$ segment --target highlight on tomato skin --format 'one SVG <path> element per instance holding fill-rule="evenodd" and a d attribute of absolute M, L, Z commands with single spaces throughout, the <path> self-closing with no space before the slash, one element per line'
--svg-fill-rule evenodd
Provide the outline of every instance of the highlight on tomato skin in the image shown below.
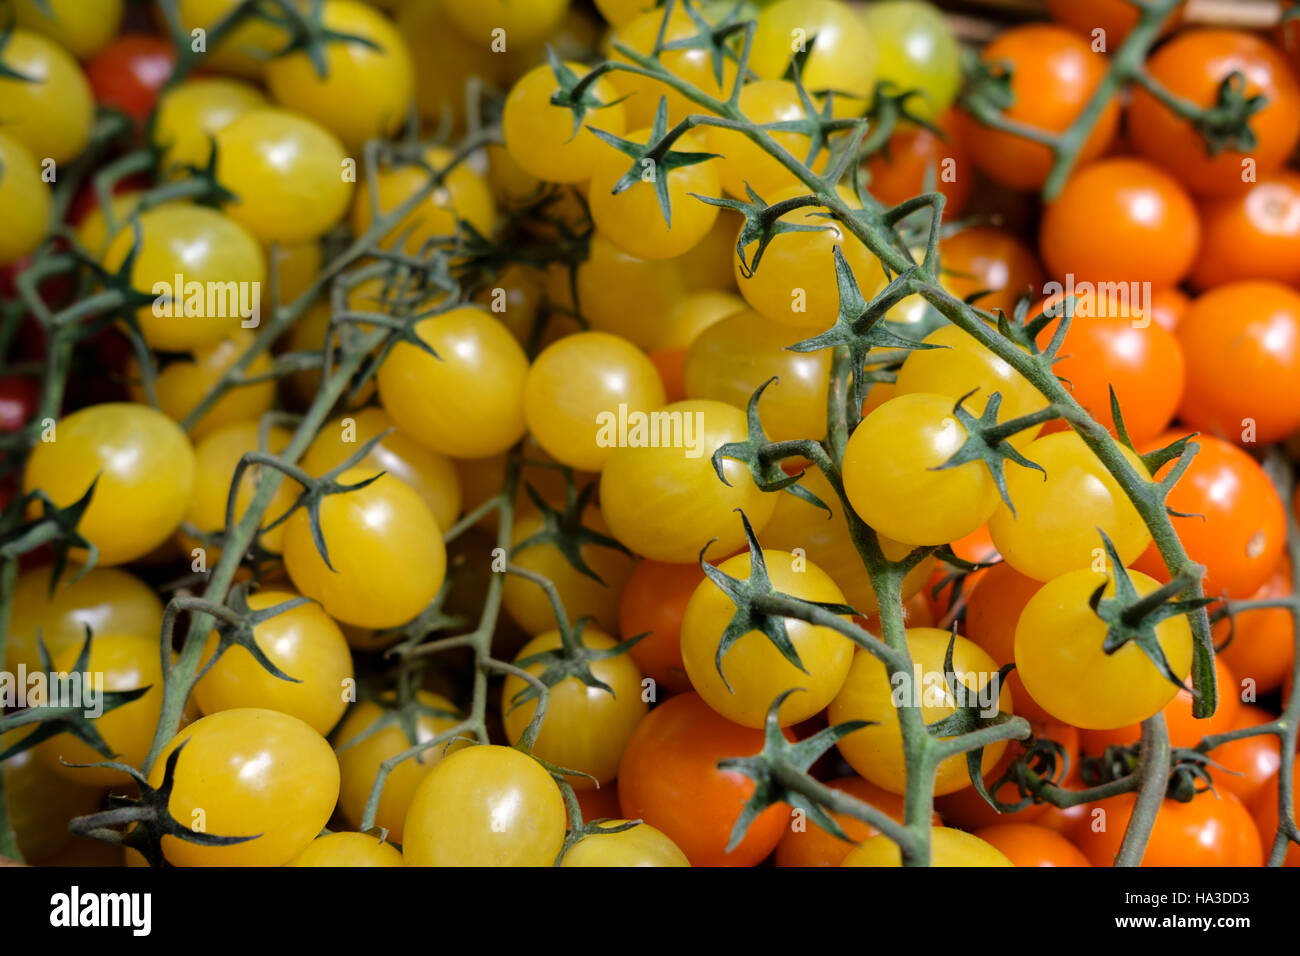
<path fill-rule="evenodd" d="M 1279 5 L 1120 0 L 993 4 L 971 0 L 143 0 L 0 0 L 0 864 L 160 867 L 198 867 L 1178 867 L 1185 870 L 1298 862 L 1289 792 L 1300 722 L 1295 680 L 1300 539 L 1300 29 Z"/>

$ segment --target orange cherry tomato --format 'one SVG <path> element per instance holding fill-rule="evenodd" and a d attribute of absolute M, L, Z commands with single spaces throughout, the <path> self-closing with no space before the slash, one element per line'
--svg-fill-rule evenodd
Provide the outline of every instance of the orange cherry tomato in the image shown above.
<path fill-rule="evenodd" d="M 1012 233 L 992 226 L 977 226 L 959 231 L 941 244 L 942 283 L 952 294 L 964 299 L 978 292 L 989 292 L 975 302 L 983 310 L 995 312 L 998 308 L 1011 317 L 1020 298 L 1028 294 L 1035 299 L 1040 294 L 1046 277 L 1034 252 Z"/>
<path fill-rule="evenodd" d="M 635 568 L 624 587 L 619 608 L 619 626 L 625 640 L 640 634 L 648 635 L 629 651 L 644 675 L 656 681 L 669 694 L 691 689 L 683 664 L 680 635 L 682 620 L 686 606 L 699 583 L 704 579 L 704 573 L 697 563 L 672 564 L 643 559 Z"/>
<path fill-rule="evenodd" d="M 1244 611 L 1231 623 L 1225 619 L 1216 623 L 1213 631 L 1216 642 L 1222 642 L 1231 632 L 1232 640 L 1219 654 L 1241 679 L 1254 681 L 1257 693 L 1264 694 L 1277 689 L 1290 677 L 1294 656 L 1294 630 L 1291 612 L 1283 608 L 1264 608 Z M 1290 560 L 1284 555 L 1277 567 L 1265 583 L 1250 596 L 1250 600 L 1272 600 L 1292 595 Z"/>
<path fill-rule="evenodd" d="M 1211 768 L 1215 784 L 1232 792 L 1248 806 L 1276 779 L 1280 766 L 1280 747 L 1278 738 L 1270 733 L 1233 740 L 1210 751 L 1210 758 L 1222 767 L 1222 771 Z M 1274 720 L 1275 715 L 1260 707 L 1244 704 L 1238 711 L 1230 729 L 1235 730 L 1258 726 Z"/>
<path fill-rule="evenodd" d="M 1202 229 L 1201 249 L 1190 275 L 1191 283 L 1200 289 L 1209 289 L 1234 281 L 1258 279 L 1294 284 L 1300 281 L 1300 173 L 1284 169 L 1262 179 L 1238 196 L 1204 200 L 1200 206 Z"/>
<path fill-rule="evenodd" d="M 1145 867 L 1259 867 L 1264 858 L 1259 831 L 1247 809 L 1234 794 L 1225 791 L 1218 793 L 1206 790 L 1187 803 L 1165 799 L 1156 818 L 1141 864 Z M 1113 866 L 1136 802 L 1135 794 L 1126 793 L 1098 805 L 1105 813 L 1104 817 L 1094 817 L 1091 825 L 1075 832 L 1076 843 L 1094 866 Z"/>
<path fill-rule="evenodd" d="M 988 653 L 1000 667 L 1014 661 L 1015 633 L 1021 610 L 1044 584 L 1020 573 L 1003 561 L 987 570 L 984 576 L 968 594 L 964 634 Z M 1017 713 L 1031 720 L 1051 721 L 1051 717 L 1027 692 L 1017 672 L 1013 671 L 1007 680 Z"/>
<path fill-rule="evenodd" d="M 1091 867 L 1091 863 L 1083 853 L 1065 837 L 1052 829 L 1029 823 L 1004 823 L 976 830 L 974 834 L 987 842 L 1006 855 L 1016 867 Z"/>
<path fill-rule="evenodd" d="M 1251 812 L 1257 827 L 1258 833 L 1263 845 L 1263 853 L 1266 860 L 1270 853 L 1279 824 L 1278 791 L 1278 778 L 1276 774 L 1271 781 L 1259 792 L 1251 805 Z M 1287 847 L 1283 865 L 1287 867 L 1300 867 L 1300 845 L 1292 842 Z M 1293 795 L 1300 792 L 1300 761 L 1293 766 Z"/>
<path fill-rule="evenodd" d="M 794 818 L 776 849 L 775 862 L 778 867 L 830 867 L 839 866 L 856 845 L 876 835 L 880 831 L 863 821 L 847 814 L 831 813 L 831 817 L 838 823 L 849 840 L 840 839 L 806 818 Z M 827 786 L 850 794 L 884 812 L 894 820 L 902 822 L 904 814 L 903 798 L 883 790 L 858 776 L 849 776 L 827 781 Z M 933 825 L 941 825 L 939 816 L 936 812 L 933 816 Z"/>
<path fill-rule="evenodd" d="M 873 156 L 864 164 L 869 177 L 868 188 L 872 195 L 888 206 L 893 206 L 925 193 L 928 186 L 945 195 L 944 219 L 949 220 L 960 216 L 969 201 L 974 178 L 969 162 L 968 151 L 962 139 L 962 127 L 954 107 L 935 120 L 942 136 L 925 127 L 913 126 L 894 131 L 883 150 Z"/>

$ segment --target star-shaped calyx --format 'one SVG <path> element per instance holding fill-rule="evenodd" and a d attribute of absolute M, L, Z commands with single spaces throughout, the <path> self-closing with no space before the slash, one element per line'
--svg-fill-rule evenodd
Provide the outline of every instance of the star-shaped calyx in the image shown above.
<path fill-rule="evenodd" d="M 525 488 L 542 522 L 542 529 L 517 543 L 511 550 L 512 556 L 533 546 L 548 545 L 555 547 L 576 570 L 601 584 L 607 583 L 587 564 L 581 549 L 588 545 L 609 548 L 630 556 L 631 552 L 620 542 L 608 535 L 582 525 L 582 518 L 596 487 L 593 481 L 577 493 L 571 473 L 567 473 L 564 511 L 557 511 L 527 482 Z"/>

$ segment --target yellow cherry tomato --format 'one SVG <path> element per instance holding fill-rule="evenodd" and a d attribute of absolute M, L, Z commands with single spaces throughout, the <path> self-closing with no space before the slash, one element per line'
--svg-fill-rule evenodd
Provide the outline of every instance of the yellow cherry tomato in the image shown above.
<path fill-rule="evenodd" d="M 0 76 L 0 130 L 25 146 L 40 164 L 49 160 L 60 165 L 76 158 L 89 142 L 95 114 L 94 100 L 89 83 L 79 64 L 55 41 L 30 30 L 19 28 L 9 32 L 3 51 L 4 67 L 23 78 L 8 75 Z"/>
<path fill-rule="evenodd" d="M 569 107 L 553 105 L 550 98 L 561 90 L 551 65 L 544 63 L 535 67 L 518 80 L 506 99 L 502 121 L 507 149 L 511 158 L 525 171 L 547 182 L 574 183 L 589 179 L 608 147 L 587 128 L 592 126 L 616 136 L 623 136 L 625 119 L 616 88 L 608 78 L 602 77 L 585 89 L 583 101 L 589 105 L 579 121 Z M 589 69 L 576 61 L 563 64 L 580 79 Z"/>
<path fill-rule="evenodd" d="M 446 554 L 441 531 L 428 508 L 415 491 L 392 476 L 383 475 L 365 487 L 326 496 L 319 506 L 320 526 L 333 568 L 328 567 L 313 542 L 306 509 L 297 510 L 285 524 L 284 557 L 289 576 L 299 591 L 321 603 L 330 616 L 347 623 L 370 628 L 393 627 L 410 621 L 433 600 L 445 579 Z M 347 469 L 337 479 L 341 485 L 353 485 L 376 475 L 370 467 Z"/>
<path fill-rule="evenodd" d="M 589 662 L 591 673 L 613 691 L 588 686 L 575 677 L 568 677 L 552 686 L 533 752 L 539 760 L 589 776 L 568 776 L 568 783 L 579 791 L 610 783 L 616 775 L 622 754 L 635 728 L 648 709 L 642 690 L 642 675 L 629 654 Z M 516 745 L 537 710 L 536 696 L 515 705 L 529 685 L 515 675 L 507 675 L 502 691 L 501 708 L 507 740 Z M 552 630 L 534 638 L 522 647 L 513 660 L 518 667 L 530 656 L 562 647 L 560 632 Z M 616 640 L 588 625 L 580 636 L 584 646 L 599 651 L 615 647 Z M 532 675 L 541 676 L 544 666 L 538 662 L 524 667 Z"/>
<path fill-rule="evenodd" d="M 256 16 L 248 16 L 231 29 L 214 45 L 209 45 L 205 57 L 205 64 L 210 64 L 213 69 L 249 78 L 260 77 L 269 58 L 285 46 L 289 38 L 283 27 Z M 241 0 L 178 0 L 178 11 L 180 22 L 188 34 L 202 27 L 210 36 L 212 28 L 240 5 Z"/>
<path fill-rule="evenodd" d="M 561 863 L 562 867 L 690 867 L 689 859 L 667 835 L 645 823 L 637 823 L 628 829 L 613 830 L 631 821 L 612 819 L 601 824 L 599 830 L 580 839 L 567 851 Z"/>
<path fill-rule="evenodd" d="M 460 133 L 464 128 L 468 81 L 474 77 L 490 87 L 503 87 L 506 83 L 506 58 L 492 50 L 490 43 L 467 43 L 447 17 L 444 0 L 404 0 L 396 12 L 397 24 L 409 46 L 415 70 L 415 102 L 422 118 L 435 128 L 446 119 L 451 119 L 453 133 Z"/>
<path fill-rule="evenodd" d="M 217 181 L 238 197 L 224 207 L 228 214 L 248 228 L 260 242 L 299 242 L 318 238 L 343 218 L 352 197 L 356 161 L 346 155 L 333 133 L 302 115 L 283 109 L 255 109 L 242 114 L 217 133 Z"/>
<path fill-rule="evenodd" d="M 727 458 L 720 461 L 721 479 L 710 461 L 715 449 L 727 443 L 745 441 L 747 434 L 745 415 L 736 407 L 715 401 L 693 400 L 670 404 L 651 416 L 639 432 L 630 427 L 602 472 L 600 490 L 601 508 L 613 536 L 634 552 L 655 560 L 678 563 L 697 560 L 701 550 L 715 538 L 711 551 L 723 555 L 738 549 L 745 541 L 743 525 L 734 510 L 743 510 L 756 532 L 760 532 L 775 508 L 775 496 L 758 491 L 745 465 Z"/>
<path fill-rule="evenodd" d="M 577 286 L 582 315 L 588 319 L 592 329 L 617 335 L 642 348 L 650 348 L 662 329 L 665 317 L 687 292 L 680 260 L 642 259 L 626 252 L 598 231 L 590 238 L 588 259 L 578 265 Z M 548 276 L 547 290 L 552 303 L 568 308 L 572 307 L 568 269 L 552 269 Z"/>
<path fill-rule="evenodd" d="M 868 106 L 875 81 L 879 54 L 866 25 L 854 9 L 839 0 L 780 0 L 760 12 L 751 50 L 750 67 L 761 79 L 779 79 L 786 74 L 796 53 L 807 53 L 801 64 L 801 81 L 810 93 L 825 95 L 825 91 L 834 91 L 834 116 L 859 116 Z"/>
<path fill-rule="evenodd" d="M 930 725 L 954 713 L 958 704 L 977 708 L 986 716 L 1011 712 L 1010 691 L 998 676 L 998 666 L 984 650 L 960 635 L 954 637 L 953 666 L 961 691 L 956 698 L 946 688 L 944 672 L 945 656 L 952 634 L 938 628 L 909 628 L 906 632 L 907 646 L 913 661 L 914 673 L 894 681 L 881 662 L 864 650 L 858 651 L 842 689 L 830 704 L 828 714 L 831 725 L 853 720 L 873 721 L 874 725 L 852 732 L 836 744 L 847 761 L 865 779 L 893 793 L 904 794 L 907 776 L 898 708 L 903 703 L 919 705 L 924 723 Z M 941 796 L 971 786 L 964 754 L 945 759 L 937 768 L 934 793 Z M 1008 743 L 1000 741 L 983 749 L 982 768 L 986 774 L 996 765 Z"/>
<path fill-rule="evenodd" d="M 61 508 L 78 501 L 95 482 L 93 497 L 78 526 L 78 532 L 98 548 L 98 563 L 107 567 L 140 558 L 164 542 L 178 526 L 189 507 L 195 486 L 195 453 L 187 437 L 176 424 L 156 409 L 128 403 L 103 403 L 74 412 L 53 426 L 52 440 L 39 442 L 29 456 L 24 473 L 24 491 L 41 489 Z"/>
<path fill-rule="evenodd" d="M 265 97 L 257 88 L 240 80 L 217 77 L 195 78 L 162 94 L 152 125 L 152 141 L 163 152 L 159 162 L 161 170 L 180 173 L 179 167 L 187 165 L 202 169 L 210 162 L 212 137 L 241 114 L 267 105 Z"/>
<path fill-rule="evenodd" d="M 197 476 L 193 497 L 185 520 L 201 533 L 212 533 L 225 529 L 227 500 L 237 465 L 245 453 L 262 450 L 275 454 L 283 450 L 292 436 L 286 429 L 274 425 L 267 431 L 267 448 L 260 448 L 260 427 L 256 421 L 242 421 L 223 426 L 206 435 L 196 446 Z M 286 478 L 281 481 L 261 521 L 263 529 L 281 517 L 292 507 L 301 489 L 296 481 Z M 238 521 L 249 507 L 256 490 L 262 470 L 260 466 L 251 466 L 244 471 L 236 497 L 235 517 Z M 280 552 L 283 542 L 284 524 L 262 532 L 261 543 L 271 551 Z"/>
<path fill-rule="evenodd" d="M 51 203 L 50 187 L 42 181 L 40 168 L 28 147 L 0 130 L 0 167 L 4 172 L 0 179 L 0 220 L 4 221 L 5 227 L 0 233 L 0 265 L 6 265 L 32 252 L 46 236 L 50 225 Z"/>
<path fill-rule="evenodd" d="M 1009 867 L 1015 865 L 1003 853 L 984 840 L 964 831 L 943 827 L 933 827 L 931 831 L 931 846 L 930 865 L 937 867 Z M 876 835 L 850 852 L 841 865 L 853 867 L 901 867 L 901 853 L 897 845 L 885 835 Z"/>
<path fill-rule="evenodd" d="M 455 467 L 450 459 L 416 442 L 396 427 L 389 415 L 379 407 L 367 407 L 325 424 L 304 455 L 299 465 L 310 474 L 317 477 L 346 461 L 366 442 L 389 429 L 395 429 L 379 441 L 355 467 L 372 467 L 395 477 L 415 490 L 429 508 L 440 528 L 449 529 L 460 513 L 461 489 Z"/>
<path fill-rule="evenodd" d="M 351 826 L 360 826 L 381 762 L 451 730 L 461 722 L 454 703 L 439 695 L 421 689 L 416 696 L 421 706 L 414 721 L 414 740 L 408 738 L 399 723 L 389 720 L 392 714 L 373 701 L 362 700 L 350 709 L 335 735 L 341 774 L 340 813 Z M 438 745 L 396 765 L 386 778 L 377 807 L 375 825 L 385 828 L 393 842 L 402 842 L 404 822 L 413 796 L 420 782 L 448 752 L 465 745 L 459 741 L 448 747 Z"/>
<path fill-rule="evenodd" d="M 272 710 L 248 708 L 223 711 L 204 717 L 183 730 L 164 749 L 149 776 L 151 786 L 161 786 L 168 756 L 181 746 L 168 807 L 172 816 L 186 826 L 198 826 L 212 834 L 256 837 L 244 842 L 226 846 L 202 846 L 170 836 L 163 837 L 162 848 L 167 861 L 176 866 L 281 866 L 298 856 L 316 838 L 332 814 L 339 792 L 339 767 L 328 743 L 302 720 Z"/>
<path fill-rule="evenodd" d="M 72 818 L 95 812 L 103 803 L 103 788 L 96 786 L 79 786 L 49 769 L 33 748 L 13 755 L 0 765 L 8 822 L 25 861 L 34 865 L 46 864 L 73 839 L 67 824 Z M 0 737 L 0 749 L 6 749 L 36 729 L 36 724 L 13 729 Z"/>
<path fill-rule="evenodd" d="M 491 44 L 500 30 L 507 45 L 526 46 L 542 41 L 561 23 L 569 6 L 569 0 L 531 0 L 527 3 L 517 3 L 512 0 L 444 0 L 444 8 L 447 16 L 470 43 Z"/>
<path fill-rule="evenodd" d="M 410 52 L 402 35 L 386 16 L 358 0 L 325 0 L 319 13 L 323 28 L 364 40 L 329 41 L 324 50 L 324 73 L 319 73 L 307 51 L 300 50 L 268 60 L 264 77 L 274 98 L 285 107 L 312 118 L 333 132 L 349 150 L 359 151 L 369 139 L 386 137 L 398 131 L 406 120 L 414 96 L 415 76 Z"/>
<path fill-rule="evenodd" d="M 124 11 L 124 0 L 9 0 L 16 25 L 53 39 L 76 58 L 85 60 L 105 47 L 117 35 Z"/>
<path fill-rule="evenodd" d="M 418 322 L 414 332 L 438 354 L 438 359 L 410 343 L 398 342 L 378 371 L 378 389 L 382 405 L 402 429 L 414 439 L 440 453 L 460 458 L 488 457 L 504 451 L 521 438 L 526 428 L 523 404 L 523 388 L 529 360 L 508 330 L 488 313 L 475 308 L 460 307 Z"/>
<path fill-rule="evenodd" d="M 271 662 L 296 682 L 284 680 L 265 669 L 245 647 L 231 646 L 218 657 L 194 688 L 195 700 L 204 714 L 244 707 L 260 707 L 285 713 L 301 719 L 323 736 L 331 730 L 342 715 L 354 683 L 350 650 L 341 630 L 317 604 L 309 603 L 283 611 L 254 627 L 254 641 Z M 294 600 L 298 595 L 288 591 L 268 590 L 248 596 L 248 605 L 254 612 Z M 219 643 L 215 631 L 208 639 L 202 666 L 206 667 Z"/>
<path fill-rule="evenodd" d="M 706 126 L 702 132 L 706 149 L 723 157 L 717 163 L 722 186 L 733 197 L 749 202 L 748 186 L 764 199 L 787 189 L 806 189 L 792 172 L 743 133 L 722 127 Z M 788 80 L 776 78 L 753 81 L 742 87 L 738 105 L 742 113 L 750 122 L 761 125 L 805 120 L 806 114 L 796 86 Z M 767 132 L 774 142 L 801 163 L 808 162 L 812 140 L 807 135 L 793 130 Z M 829 155 L 824 150 L 811 159 L 815 171 L 823 171 Z M 730 243 L 734 251 L 734 229 Z"/>
<path fill-rule="evenodd" d="M 290 867 L 404 867 L 405 863 L 399 850 L 371 835 L 352 832 L 336 832 L 318 837 L 301 853 L 284 865 Z"/>
<path fill-rule="evenodd" d="M 479 744 L 446 756 L 421 782 L 412 799 L 404 827 L 403 856 L 409 866 L 551 866 L 563 845 L 567 819 L 563 797 L 550 775 L 535 759 L 510 747 Z"/>
<path fill-rule="evenodd" d="M 842 688 L 854 657 L 854 643 L 833 629 L 787 618 L 784 628 L 801 662 L 803 670 L 788 661 L 766 635 L 756 630 L 745 633 L 717 660 L 719 641 L 736 612 L 735 603 L 712 581 L 707 578 L 699 584 L 686 607 L 681 630 L 682 659 L 693 687 L 710 707 L 734 723 L 757 728 L 764 726 L 769 708 L 780 694 L 792 688 L 801 688 L 784 701 L 777 716 L 781 727 L 797 723 L 823 710 Z M 774 590 L 808 601 L 844 604 L 844 594 L 820 567 L 781 551 L 762 552 Z M 752 567 L 749 553 L 734 556 L 718 565 L 718 570 L 734 579 L 747 580 Z"/>

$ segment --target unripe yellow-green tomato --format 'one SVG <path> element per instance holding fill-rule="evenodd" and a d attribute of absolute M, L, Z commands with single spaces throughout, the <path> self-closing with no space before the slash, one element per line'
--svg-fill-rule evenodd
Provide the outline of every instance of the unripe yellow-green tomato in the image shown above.
<path fill-rule="evenodd" d="M 797 723 L 823 710 L 842 688 L 853 660 L 854 644 L 834 629 L 789 618 L 783 619 L 786 633 L 803 669 L 790 662 L 767 635 L 755 629 L 744 634 L 718 660 L 717 653 L 723 633 L 736 613 L 736 605 L 719 586 L 707 578 L 698 585 L 686 607 L 681 626 L 682 657 L 692 685 L 709 706 L 733 722 L 750 727 L 763 727 L 771 705 L 785 691 L 800 687 L 782 703 L 777 720 L 782 727 Z M 811 602 L 844 604 L 844 596 L 836 584 L 822 569 L 802 558 L 780 551 L 762 551 L 773 590 Z M 751 571 L 751 557 L 746 552 L 718 564 L 718 571 L 738 580 L 747 580 Z"/>
<path fill-rule="evenodd" d="M 0 231 L 0 265 L 6 265 L 33 251 L 47 234 L 50 224 L 51 196 L 49 186 L 41 180 L 41 173 L 36 160 L 24 144 L 0 131 L 0 167 L 5 171 L 0 180 L 0 217 L 5 223 L 5 228 Z"/>
<path fill-rule="evenodd" d="M 551 686 L 541 727 L 533 747 L 534 755 L 545 762 L 589 776 L 570 776 L 567 781 L 577 790 L 587 790 L 613 781 L 628 740 L 648 708 L 643 696 L 642 676 L 631 656 L 625 654 L 589 661 L 590 672 L 613 691 L 588 686 L 576 677 L 568 677 Z M 508 740 L 517 744 L 538 708 L 536 695 L 525 700 L 520 695 L 532 686 L 514 675 L 508 675 L 502 689 L 502 716 Z M 524 665 L 526 658 L 562 647 L 559 631 L 549 631 L 528 642 L 518 653 L 513 662 L 535 676 L 543 674 L 544 666 L 540 663 Z M 614 639 L 588 625 L 581 635 L 582 644 L 591 650 L 604 651 L 617 645 Z"/>
<path fill-rule="evenodd" d="M 931 831 L 931 844 L 930 865 L 937 867 L 1009 867 L 1015 865 L 1005 855 L 983 839 L 961 830 L 943 827 L 933 827 Z M 872 837 L 850 852 L 841 865 L 852 867 L 901 867 L 901 853 L 896 843 L 882 834 Z"/>
<path fill-rule="evenodd" d="M 551 65 L 544 63 L 535 67 L 517 81 L 506 99 L 502 121 L 506 147 L 514 161 L 525 171 L 545 181 L 557 183 L 576 183 L 589 179 L 600 157 L 610 148 L 586 127 L 591 126 L 616 136 L 623 136 L 625 125 L 623 109 L 613 84 L 603 77 L 590 84 L 583 93 L 583 102 L 587 107 L 579 119 L 569 107 L 553 105 L 550 98 L 561 89 Z M 576 61 L 563 64 L 580 79 L 589 69 Z"/>
<path fill-rule="evenodd" d="M 256 645 L 273 665 L 294 680 L 286 680 L 268 671 L 246 648 L 236 645 L 226 649 L 195 686 L 194 696 L 204 714 L 243 707 L 260 707 L 282 712 L 301 719 L 322 735 L 328 734 L 338 721 L 354 691 L 353 669 L 349 646 L 337 624 L 316 604 L 309 602 L 281 612 L 255 626 L 253 635 Z M 266 590 L 248 596 L 248 605 L 254 612 L 298 599 L 299 595 L 285 590 Z M 213 631 L 206 645 L 201 667 L 206 667 L 218 645 L 218 635 Z"/>
<path fill-rule="evenodd" d="M 578 841 L 567 851 L 561 863 L 562 867 L 690 867 L 689 860 L 677 845 L 666 835 L 645 823 L 639 823 L 627 829 L 589 834 Z M 614 819 L 601 824 L 602 831 L 626 825 L 631 821 Z"/>
<path fill-rule="evenodd" d="M 927 727 L 953 714 L 958 704 L 977 708 L 986 718 L 1011 711 L 1011 695 L 993 658 L 972 641 L 937 628 L 907 628 L 906 641 L 916 671 L 895 680 L 879 660 L 864 650 L 857 653 L 842 689 L 828 707 L 831 725 L 853 720 L 872 720 L 873 724 L 843 737 L 836 746 L 851 766 L 867 780 L 897 795 L 905 792 L 907 776 L 898 708 L 905 704 L 918 706 Z M 935 795 L 945 795 L 972 785 L 964 754 L 945 759 L 936 770 Z M 959 683 L 959 695 L 954 697 L 945 684 L 945 654 L 954 636 L 953 667 Z M 983 749 L 982 768 L 986 774 L 997 764 L 1008 743 L 1000 740 Z"/>
<path fill-rule="evenodd" d="M 335 832 L 318 837 L 299 855 L 284 865 L 291 867 L 404 867 L 405 863 L 399 850 L 375 836 L 353 832 Z"/>
<path fill-rule="evenodd" d="M 37 443 L 25 465 L 23 485 L 25 493 L 40 488 L 57 506 L 66 507 L 81 499 L 94 484 L 92 498 L 76 530 L 98 549 L 98 565 L 107 566 L 124 563 L 149 554 L 174 532 L 189 509 L 195 485 L 195 452 L 184 432 L 161 411 L 133 403 L 102 403 L 73 412 L 45 431 L 49 439 Z M 85 551 L 74 548 L 74 557 L 80 560 Z M 32 506 L 33 515 L 39 513 L 39 506 Z"/>
<path fill-rule="evenodd" d="M 510 747 L 478 744 L 445 757 L 422 781 L 413 796 L 404 827 L 403 856 L 409 866 L 551 866 L 562 848 L 567 821 L 564 799 L 548 771 L 532 757 Z"/>
<path fill-rule="evenodd" d="M 354 486 L 374 478 L 368 485 L 324 497 L 319 509 L 320 528 L 330 559 L 328 566 L 314 543 L 306 509 L 295 511 L 285 524 L 284 557 L 288 574 L 298 591 L 321 602 L 329 615 L 339 621 L 367 628 L 395 627 L 416 617 L 436 596 L 446 575 L 446 552 L 441 531 L 428 508 L 415 491 L 395 478 L 364 466 L 345 471 L 335 479 L 343 486 Z"/>
<path fill-rule="evenodd" d="M 616 447 L 620 418 L 644 417 L 665 405 L 665 392 L 657 370 L 644 352 L 626 340 L 604 332 L 586 332 L 564 337 L 543 350 L 530 367 L 524 387 L 524 407 L 529 429 L 543 449 L 559 462 L 581 470 L 599 471 Z"/>
<path fill-rule="evenodd" d="M 762 79 L 778 79 L 785 76 L 795 55 L 805 54 L 801 66 L 801 79 L 808 92 L 816 94 L 834 90 L 833 114 L 842 117 L 861 115 L 867 107 L 876 81 L 879 53 L 870 33 L 857 12 L 850 5 L 839 0 L 780 0 L 764 9 L 759 15 L 751 49 L 750 68 Z"/>

